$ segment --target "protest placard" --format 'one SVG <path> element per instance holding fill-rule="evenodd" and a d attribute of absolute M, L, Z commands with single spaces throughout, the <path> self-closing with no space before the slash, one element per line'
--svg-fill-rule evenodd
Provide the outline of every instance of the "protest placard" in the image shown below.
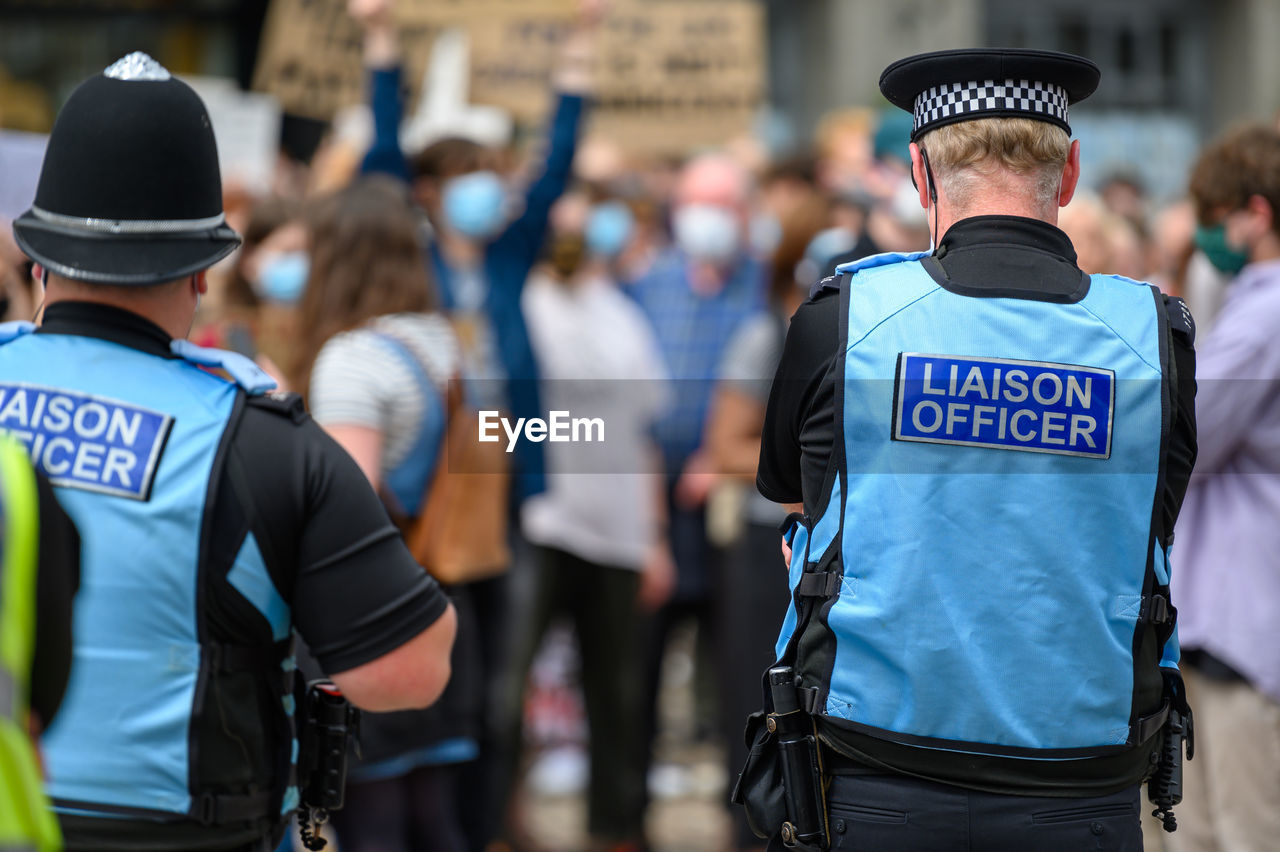
<path fill-rule="evenodd" d="M 765 53 L 762 6 L 755 0 L 613 0 L 600 35 L 594 130 L 632 151 L 677 154 L 697 146 L 717 144 L 747 130 L 764 93 Z M 397 9 L 406 80 L 413 104 L 436 37 L 446 27 L 462 27 L 469 35 L 470 102 L 503 107 L 519 121 L 540 122 L 550 109 L 551 75 L 558 47 L 572 25 L 573 0 L 400 0 Z M 361 102 L 364 84 L 360 62 L 361 32 L 346 14 L 344 0 L 272 0 L 254 87 L 275 94 L 288 112 L 327 119 L 343 105 Z"/>

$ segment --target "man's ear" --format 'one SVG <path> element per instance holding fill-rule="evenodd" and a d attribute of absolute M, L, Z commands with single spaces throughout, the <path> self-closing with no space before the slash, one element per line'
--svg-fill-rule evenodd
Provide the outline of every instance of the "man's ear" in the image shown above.
<path fill-rule="evenodd" d="M 920 147 L 914 142 L 909 144 L 909 152 L 911 160 L 911 174 L 913 185 L 917 191 L 922 209 L 928 209 L 930 202 L 928 187 L 929 183 Z"/>
<path fill-rule="evenodd" d="M 1058 207 L 1064 207 L 1070 203 L 1076 190 L 1080 176 L 1079 140 L 1072 140 L 1066 163 L 1064 167 L 1058 200 Z"/>
<path fill-rule="evenodd" d="M 192 283 L 196 293 L 201 296 L 207 294 L 208 289 L 207 274 L 207 270 L 203 270 L 193 274 L 192 279 Z"/>
<path fill-rule="evenodd" d="M 1248 211 L 1258 221 L 1261 226 L 1258 230 L 1264 232 L 1272 230 L 1275 222 L 1275 211 L 1269 201 L 1263 195 L 1255 194 L 1249 197 L 1245 206 Z"/>

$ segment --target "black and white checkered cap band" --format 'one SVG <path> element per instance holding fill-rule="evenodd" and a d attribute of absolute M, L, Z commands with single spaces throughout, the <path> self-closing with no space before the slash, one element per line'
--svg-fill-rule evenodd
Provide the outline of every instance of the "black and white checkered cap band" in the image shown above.
<path fill-rule="evenodd" d="M 930 125 L 948 119 L 990 112 L 1007 114 L 1011 111 L 1021 112 L 1066 126 L 1068 122 L 1068 95 L 1064 88 L 1050 83 L 1008 79 L 1001 82 L 990 80 L 944 84 L 926 90 L 916 97 L 913 113 L 913 138 Z"/>

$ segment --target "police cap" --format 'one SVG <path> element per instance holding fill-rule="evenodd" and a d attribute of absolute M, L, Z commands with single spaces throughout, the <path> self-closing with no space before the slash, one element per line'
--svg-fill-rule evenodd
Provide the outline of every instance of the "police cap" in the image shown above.
<path fill-rule="evenodd" d="M 50 137 L 33 206 L 14 223 L 14 236 L 25 253 L 54 273 L 81 281 L 123 285 L 147 285 L 177 279 L 208 267 L 234 250 L 241 240 L 226 223 L 222 207 L 221 184 L 215 140 L 207 110 L 197 93 L 144 53 L 133 53 L 77 86 L 59 114 Z"/>
<path fill-rule="evenodd" d="M 891 103 L 913 114 L 912 142 L 931 129 L 966 120 L 995 117 L 1019 117 L 1046 121 L 1069 132 L 1068 105 L 1088 97 L 1097 87 L 1101 72 L 1089 59 L 1061 52 L 1025 49 L 957 49 L 920 54 L 899 60 L 886 67 L 879 80 L 880 90 Z"/>

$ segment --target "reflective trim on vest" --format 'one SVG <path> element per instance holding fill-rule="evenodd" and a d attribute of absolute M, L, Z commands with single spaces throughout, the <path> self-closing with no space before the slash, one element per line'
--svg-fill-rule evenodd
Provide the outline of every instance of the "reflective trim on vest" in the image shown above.
<path fill-rule="evenodd" d="M 868 727 L 933 740 L 1029 749 L 1089 749 L 1122 746 L 1129 736 L 1133 687 L 1133 645 L 1149 549 L 1162 428 L 1162 377 L 1157 306 L 1151 287 L 1096 275 L 1084 300 L 1070 305 L 1005 298 L 972 298 L 945 291 L 914 261 L 863 268 L 850 281 L 843 420 L 847 494 L 844 505 L 842 558 L 846 581 L 827 618 L 836 653 L 824 712 Z M 1011 359 L 1113 371 L 1114 409 L 1110 457 L 1017 452 L 960 442 L 926 443 L 892 440 L 898 359 L 911 351 L 959 359 Z"/>
<path fill-rule="evenodd" d="M 51 798 L 186 815 L 191 805 L 188 732 L 201 662 L 196 613 L 200 533 L 214 457 L 238 395 L 236 386 L 181 360 L 168 360 L 93 338 L 65 335 L 30 335 L 0 347 L 0 380 L 16 379 L 81 394 L 103 395 L 172 417 L 172 424 L 147 502 L 71 488 L 59 488 L 58 497 L 79 528 L 83 546 L 82 579 L 74 614 L 74 662 L 64 705 L 43 738 Z"/>

